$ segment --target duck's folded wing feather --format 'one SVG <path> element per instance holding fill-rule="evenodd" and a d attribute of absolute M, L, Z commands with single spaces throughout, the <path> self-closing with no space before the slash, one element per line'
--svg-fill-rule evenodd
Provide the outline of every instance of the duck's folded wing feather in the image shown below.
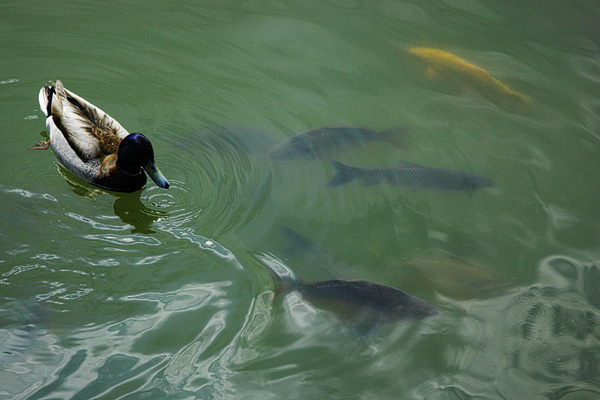
<path fill-rule="evenodd" d="M 56 85 L 56 92 L 52 99 L 51 106 L 52 120 L 76 153 L 84 160 L 89 160 L 101 158 L 116 151 L 119 141 L 129 134 L 119 123 L 103 111 L 79 96 L 65 89 L 59 80 Z"/>

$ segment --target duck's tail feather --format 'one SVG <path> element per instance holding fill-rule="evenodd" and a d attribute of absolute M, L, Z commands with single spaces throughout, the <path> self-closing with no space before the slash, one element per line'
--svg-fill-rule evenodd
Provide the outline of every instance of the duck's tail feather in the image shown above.
<path fill-rule="evenodd" d="M 51 106 L 52 98 L 55 92 L 55 90 L 53 86 L 46 85 L 41 88 L 39 94 L 38 98 L 39 100 L 40 108 L 48 118 L 51 114 Z"/>
<path fill-rule="evenodd" d="M 46 85 L 40 90 L 38 98 L 41 109 L 47 117 L 54 115 L 62 118 L 63 108 L 62 100 L 67 98 L 66 91 L 61 81 L 58 79 L 54 85 Z"/>
<path fill-rule="evenodd" d="M 67 101 L 67 96 L 66 91 L 63 84 L 60 80 L 57 80 L 54 86 L 54 94 L 50 100 L 50 104 L 49 105 L 51 113 L 61 118 L 63 117 L 63 101 Z"/>
<path fill-rule="evenodd" d="M 336 170 L 336 174 L 331 180 L 328 185 L 331 187 L 335 187 L 343 185 L 352 181 L 357 178 L 356 172 L 356 168 L 351 167 L 331 159 L 330 161 Z"/>

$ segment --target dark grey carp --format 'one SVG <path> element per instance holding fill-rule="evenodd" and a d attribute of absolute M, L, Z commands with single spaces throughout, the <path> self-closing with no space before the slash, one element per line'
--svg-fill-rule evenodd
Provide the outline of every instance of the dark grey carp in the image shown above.
<path fill-rule="evenodd" d="M 399 165 L 394 167 L 372 168 L 362 168 L 349 166 L 330 159 L 337 172 L 329 183 L 330 187 L 340 186 L 360 178 L 366 187 L 384 183 L 395 185 L 407 186 L 419 189 L 426 189 L 448 191 L 467 191 L 492 186 L 493 182 L 491 179 L 471 172 L 465 171 L 423 166 L 415 163 L 400 161 Z"/>
<path fill-rule="evenodd" d="M 367 128 L 355 127 L 331 126 L 326 126 L 307 131 L 299 134 L 274 146 L 269 153 L 270 158 L 282 160 L 289 160 L 314 159 L 329 154 L 331 151 L 364 144 L 369 142 L 378 141 L 385 141 L 397 144 L 400 135 L 406 132 L 408 129 L 404 127 L 399 127 L 381 131 L 372 130 Z"/>
<path fill-rule="evenodd" d="M 352 323 L 360 333 L 366 333 L 373 329 L 378 323 L 393 322 L 404 320 L 418 320 L 439 314 L 436 307 L 414 296 L 393 287 L 373 282 L 361 280 L 348 280 L 340 279 L 312 282 L 308 282 L 296 276 L 285 266 L 273 259 L 263 258 L 269 273 L 275 280 L 277 285 L 275 293 L 299 292 L 303 298 L 314 306 L 335 313 L 340 319 Z"/>

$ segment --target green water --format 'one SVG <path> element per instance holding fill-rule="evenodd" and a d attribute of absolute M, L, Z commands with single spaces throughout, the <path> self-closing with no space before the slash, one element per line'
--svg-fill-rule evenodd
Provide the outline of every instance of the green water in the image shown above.
<path fill-rule="evenodd" d="M 0 202 L 0 399 L 547 399 L 600 399 L 600 157 L 600 9 L 595 1 L 322 1 L 144 2 L 0 2 L 0 134 L 2 138 Z M 56 79 L 118 120 L 127 130 L 144 132 L 153 142 L 157 164 L 173 186 L 165 191 L 150 183 L 141 192 L 119 195 L 94 188 L 60 167 L 52 151 L 28 151 L 46 128 L 36 97 L 41 86 Z M 327 159 L 312 161 L 275 161 L 264 154 L 275 143 L 312 128 L 333 124 L 381 129 L 410 126 L 402 146 L 379 143 L 331 154 L 334 159 L 360 166 L 391 166 L 402 160 L 432 166 L 473 171 L 492 178 L 496 185 L 472 193 L 424 191 L 386 185 L 366 187 L 356 182 L 337 188 L 326 187 L 334 172 Z M 263 268 L 267 262 L 280 262 L 305 279 L 359 278 L 394 286 L 434 304 L 441 312 L 434 318 L 381 325 L 362 337 L 335 315 L 314 307 L 294 292 L 273 299 L 273 281 Z M 471 89 L 432 79 L 407 51 L 415 46 L 439 48 L 465 58 L 534 102 L 530 110 L 508 110 Z M 322 252 L 302 252 L 280 234 L 281 226 L 288 226 L 316 243 Z"/>

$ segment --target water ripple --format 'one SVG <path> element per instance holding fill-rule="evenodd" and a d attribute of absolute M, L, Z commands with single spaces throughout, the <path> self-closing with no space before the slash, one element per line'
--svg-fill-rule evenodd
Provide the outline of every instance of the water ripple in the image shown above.
<path fill-rule="evenodd" d="M 87 234 L 82 237 L 86 238 L 86 239 L 103 241 L 119 245 L 126 245 L 128 246 L 133 245 L 142 244 L 150 246 L 159 246 L 163 243 L 154 237 L 138 235 L 125 235 L 103 234 Z"/>
<path fill-rule="evenodd" d="M 112 225 L 98 222 L 88 217 L 83 216 L 72 212 L 67 212 L 66 215 L 78 221 L 88 224 L 92 227 L 96 229 L 103 230 L 120 231 L 124 231 L 129 229 L 131 227 L 124 225 Z"/>
<path fill-rule="evenodd" d="M 549 397 L 550 400 L 600 400 L 600 391 L 597 386 L 584 387 L 589 385 L 574 386 L 576 385 L 568 385 L 553 392 Z"/>
<path fill-rule="evenodd" d="M 236 258 L 234 254 L 226 248 L 218 243 L 212 240 L 196 234 L 194 233 L 192 228 L 164 228 L 164 231 L 170 233 L 175 237 L 179 239 L 185 239 L 197 245 L 204 250 L 210 250 L 219 256 L 232 262 L 239 269 L 244 269 L 243 267 Z"/>
<path fill-rule="evenodd" d="M 145 199 L 152 207 L 159 209 L 169 216 L 163 219 L 171 225 L 178 226 L 195 220 L 200 216 L 205 207 L 201 200 L 197 199 L 193 193 L 191 188 L 183 182 L 175 179 L 170 180 L 171 185 L 168 191 L 160 190 L 149 191 L 149 193 Z"/>
<path fill-rule="evenodd" d="M 32 264 L 28 265 L 19 265 L 14 267 L 10 270 L 6 272 L 3 273 L 2 276 L 7 276 L 16 275 L 33 269 L 40 268 L 48 268 L 44 265 L 40 264 Z"/>
<path fill-rule="evenodd" d="M 272 213 L 264 213 L 268 208 L 272 182 L 269 171 L 264 163 L 266 153 L 274 141 L 268 135 L 248 129 L 232 129 L 221 127 L 211 127 L 199 132 L 189 133 L 186 138 L 172 141 L 172 148 L 178 155 L 179 168 L 181 172 L 180 181 L 174 181 L 174 191 L 153 194 L 147 200 L 155 206 L 164 206 L 170 216 L 168 225 L 177 227 L 193 222 L 200 225 L 214 236 L 222 235 L 233 230 L 239 230 L 251 223 L 269 224 Z"/>
<path fill-rule="evenodd" d="M 20 188 L 10 188 L 0 184 L 0 189 L 3 193 L 16 194 L 21 196 L 25 198 L 30 198 L 37 199 L 46 200 L 54 202 L 58 202 L 58 200 L 53 196 L 49 194 L 45 193 L 37 193 L 33 192 Z"/>
<path fill-rule="evenodd" d="M 166 253 L 162 255 L 152 256 L 148 256 L 141 258 L 141 259 L 134 263 L 134 265 L 146 265 L 153 264 L 160 261 L 161 260 L 166 257 Z"/>

